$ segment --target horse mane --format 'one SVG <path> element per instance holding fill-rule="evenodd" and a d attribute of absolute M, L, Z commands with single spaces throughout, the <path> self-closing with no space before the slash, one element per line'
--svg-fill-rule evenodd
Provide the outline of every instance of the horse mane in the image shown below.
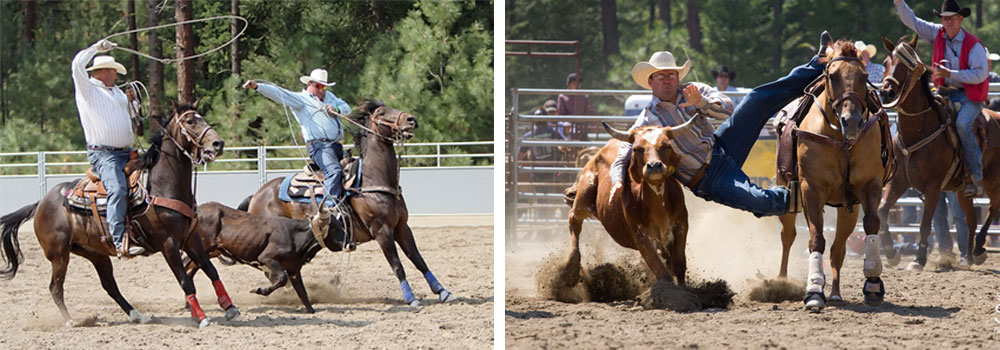
<path fill-rule="evenodd" d="M 160 149 L 163 137 L 163 130 L 161 127 L 150 139 L 150 145 L 139 161 L 139 165 L 138 169 L 144 169 L 142 170 L 150 169 L 158 162 L 159 158 Z M 152 117 L 161 118 L 158 114 Z"/>
<path fill-rule="evenodd" d="M 834 57 L 858 57 L 859 52 L 852 42 L 844 40 L 839 40 L 834 44 L 835 50 Z"/>
<path fill-rule="evenodd" d="M 371 98 L 365 98 L 361 104 L 346 117 L 362 125 L 367 125 L 371 116 L 371 113 L 380 107 L 384 107 L 385 105 L 382 101 Z M 351 134 L 354 141 L 355 146 L 359 151 L 359 157 L 364 157 L 366 149 L 364 141 L 368 133 L 366 130 L 359 128 L 352 128 Z"/>

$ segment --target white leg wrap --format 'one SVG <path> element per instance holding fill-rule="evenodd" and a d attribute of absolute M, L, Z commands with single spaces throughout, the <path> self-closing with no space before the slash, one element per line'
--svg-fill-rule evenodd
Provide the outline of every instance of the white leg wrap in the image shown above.
<path fill-rule="evenodd" d="M 879 252 L 879 240 L 877 235 L 869 235 L 865 237 L 866 247 L 866 254 L 864 260 L 864 266 L 863 270 L 865 278 L 880 277 L 882 270 L 882 263 Z"/>
<path fill-rule="evenodd" d="M 808 282 L 806 290 L 808 292 L 818 292 L 822 293 L 825 282 L 825 276 L 822 265 L 822 254 L 818 252 L 812 252 L 808 259 L 808 265 L 809 269 L 808 278 Z"/>
<path fill-rule="evenodd" d="M 138 312 L 138 311 L 134 309 L 129 312 L 129 318 L 131 322 L 136 323 L 145 324 L 150 322 L 151 320 L 150 318 Z"/>

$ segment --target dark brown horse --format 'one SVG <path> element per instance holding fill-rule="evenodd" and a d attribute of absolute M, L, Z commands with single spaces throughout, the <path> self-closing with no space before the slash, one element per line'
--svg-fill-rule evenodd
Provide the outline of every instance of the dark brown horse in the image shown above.
<path fill-rule="evenodd" d="M 181 249 L 199 264 L 213 282 L 220 306 L 226 310 L 226 319 L 232 319 L 239 316 L 239 311 L 232 303 L 199 239 L 190 239 L 194 217 L 189 217 L 195 204 L 192 188 L 192 162 L 212 162 L 223 150 L 223 140 L 196 111 L 197 105 L 175 105 L 172 117 L 166 121 L 153 117 L 164 127 L 162 131 L 162 144 L 159 137 L 155 137 L 143 167 L 149 171 L 149 192 L 152 204 L 146 204 L 136 210 L 138 214 L 131 218 L 145 234 L 143 238 L 148 255 L 154 252 L 161 252 L 184 291 L 193 316 L 201 328 L 211 324 L 198 303 L 194 282 L 185 273 L 180 253 Z M 23 222 L 34 217 L 34 231 L 45 255 L 52 265 L 50 292 L 68 326 L 73 324 L 64 302 L 63 287 L 71 252 L 91 261 L 97 271 L 103 288 L 116 301 L 132 322 L 146 323 L 150 320 L 132 307 L 121 294 L 114 277 L 112 263 L 109 257 L 113 253 L 101 239 L 103 230 L 92 216 L 81 214 L 67 206 L 66 192 L 80 180 L 58 184 L 41 200 L 0 218 L 2 229 L 2 245 L 7 266 L 0 271 L 0 277 L 12 279 L 23 260 L 18 243 L 17 230 Z"/>
<path fill-rule="evenodd" d="M 810 233 L 809 249 L 810 253 L 807 293 L 804 299 L 806 310 L 820 310 L 827 304 L 823 290 L 825 279 L 821 262 L 825 248 L 823 207 L 827 205 L 837 206 L 837 228 L 830 256 L 833 275 L 830 301 L 841 302 L 840 273 L 846 252 L 846 240 L 854 230 L 858 219 L 857 205 L 859 201 L 864 212 L 863 222 L 870 246 L 866 252 L 865 285 L 864 292 L 865 302 L 871 305 L 881 304 L 884 293 L 880 276 L 880 260 L 875 239 L 880 222 L 876 212 L 883 181 L 883 165 L 881 161 L 882 133 L 878 124 L 880 111 L 877 100 L 869 97 L 866 72 L 854 45 L 845 41 L 838 41 L 822 78 L 824 89 L 818 96 L 811 96 L 813 104 L 795 132 L 799 140 L 797 148 L 799 180 L 801 184 L 803 212 L 807 220 Z M 783 251 L 780 276 L 786 275 L 789 250 L 796 234 L 794 213 L 781 216 Z M 778 184 L 784 185 L 784 176 L 777 176 Z"/>
<path fill-rule="evenodd" d="M 961 173 L 963 168 L 957 136 L 949 131 L 953 126 L 954 119 L 946 114 L 942 105 L 934 103 L 934 97 L 930 90 L 931 70 L 920 61 L 915 51 L 919 39 L 915 36 L 910 40 L 900 39 L 896 47 L 886 38 L 882 37 L 885 48 L 892 53 L 881 88 L 883 96 L 888 100 L 893 100 L 885 108 L 895 108 L 897 112 L 897 133 L 893 140 L 896 151 L 896 174 L 886 186 L 878 211 L 881 221 L 880 236 L 883 250 L 889 265 L 894 266 L 900 262 L 900 255 L 893 246 L 893 240 L 888 230 L 887 218 L 889 210 L 909 187 L 915 188 L 923 194 L 924 209 L 920 225 L 920 237 L 918 254 L 906 269 L 921 270 L 927 261 L 928 239 L 935 210 L 942 191 L 963 191 L 965 178 Z M 972 198 L 958 195 L 959 205 L 964 213 L 969 230 L 968 245 L 971 250 L 965 259 L 970 264 L 980 264 L 986 261 L 985 240 L 990 220 L 988 219 L 977 237 L 975 233 L 977 219 Z M 1000 207 L 1000 147 L 982 150 L 984 189 L 991 200 L 988 218 L 994 218 Z"/>
<path fill-rule="evenodd" d="M 353 210 L 354 243 L 362 243 L 375 239 L 400 282 L 404 301 L 412 306 L 420 306 L 419 301 L 414 297 L 396 250 L 396 242 L 409 259 L 423 273 L 433 293 L 438 294 L 440 302 L 453 300 L 454 296 L 442 286 L 428 268 L 417 248 L 412 232 L 407 223 L 408 213 L 399 184 L 399 165 L 393 143 L 411 138 L 417 126 L 416 118 L 404 112 L 389 108 L 378 101 L 364 101 L 348 118 L 364 126 L 363 130 L 354 137 L 355 143 L 361 147 L 362 187 L 358 193 L 350 197 L 349 203 Z M 248 210 L 251 214 L 279 216 L 297 219 L 302 219 L 318 211 L 313 203 L 283 202 L 278 196 L 279 186 L 284 178 L 278 178 L 269 182 L 250 197 Z"/>

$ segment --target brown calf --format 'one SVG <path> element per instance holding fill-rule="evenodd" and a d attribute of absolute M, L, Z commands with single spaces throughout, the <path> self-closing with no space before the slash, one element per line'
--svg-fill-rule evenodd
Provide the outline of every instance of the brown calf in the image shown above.
<path fill-rule="evenodd" d="M 235 261 L 262 269 L 272 285 L 250 291 L 265 296 L 282 287 L 290 280 L 294 289 L 310 314 L 314 312 L 304 287 L 300 273 L 301 267 L 308 262 L 324 247 L 334 251 L 339 251 L 343 249 L 344 230 L 336 220 L 332 220 L 329 212 L 325 208 L 308 220 L 297 220 L 280 217 L 259 216 L 227 207 L 215 201 L 198 205 L 198 219 L 195 231 L 201 239 L 206 251 L 211 258 L 222 255 Z M 199 268 L 192 261 L 184 261 L 188 276 L 193 276 Z M 328 227 L 332 230 L 331 234 L 327 234 Z"/>
<path fill-rule="evenodd" d="M 675 133 L 684 132 L 690 128 L 690 123 L 675 127 L 645 127 L 623 132 L 604 126 L 613 137 L 585 166 L 578 177 L 577 186 L 567 189 L 565 199 L 572 207 L 569 217 L 569 228 L 572 236 L 569 260 L 561 280 L 572 285 L 578 281 L 580 261 L 579 237 L 584 219 L 593 216 L 598 219 L 612 238 L 621 246 L 638 250 L 646 263 L 658 279 L 663 279 L 683 285 L 685 281 L 686 262 L 685 248 L 688 225 L 684 196 L 680 183 L 672 176 L 681 157 L 671 149 L 670 140 Z M 610 165 L 615 160 L 621 141 L 633 144 L 632 154 L 627 165 L 627 175 L 623 180 L 623 187 L 612 193 L 613 185 L 610 180 Z"/>

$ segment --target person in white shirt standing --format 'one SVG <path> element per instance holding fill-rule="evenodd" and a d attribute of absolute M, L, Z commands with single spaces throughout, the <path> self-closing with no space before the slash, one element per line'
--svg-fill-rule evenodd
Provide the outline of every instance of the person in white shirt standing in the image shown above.
<path fill-rule="evenodd" d="M 125 224 L 126 199 L 128 192 L 124 169 L 129 157 L 134 136 L 128 107 L 132 96 L 125 93 L 115 85 L 117 74 L 126 74 L 126 69 L 111 56 L 94 56 L 98 53 L 110 51 L 116 45 L 106 40 L 102 40 L 77 53 L 72 62 L 72 75 L 74 83 L 76 102 L 87 145 L 87 157 L 90 164 L 100 178 L 108 193 L 107 222 L 119 257 L 123 256 L 122 246 Z M 132 245 L 127 255 L 138 255 L 144 253 L 144 248 Z M 89 68 L 85 66 L 92 58 L 94 62 Z"/>

